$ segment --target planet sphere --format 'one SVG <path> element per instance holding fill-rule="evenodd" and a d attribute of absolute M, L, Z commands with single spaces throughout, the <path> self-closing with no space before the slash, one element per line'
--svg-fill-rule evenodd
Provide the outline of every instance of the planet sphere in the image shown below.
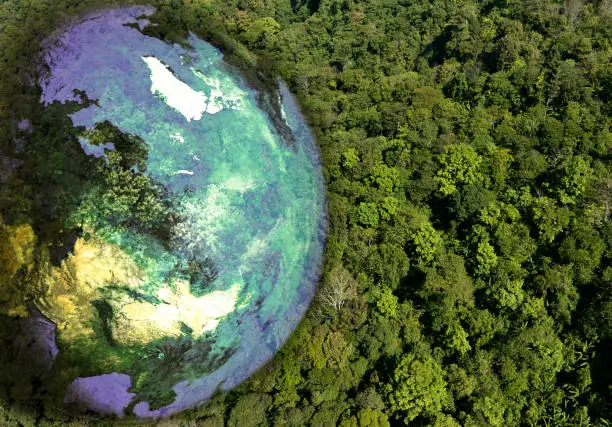
<path fill-rule="evenodd" d="M 275 93 L 264 94 L 278 97 L 279 114 L 261 107 L 261 93 L 251 88 L 240 73 L 224 62 L 221 51 L 192 34 L 181 45 L 167 43 L 146 34 L 152 7 L 133 7 L 99 11 L 73 22 L 49 40 L 44 53 L 48 71 L 39 83 L 42 89 L 41 104 L 50 109 L 71 106 L 69 117 L 78 133 L 78 143 L 90 165 L 91 183 L 80 195 L 75 207 L 65 218 L 65 228 L 78 229 L 71 251 L 59 262 L 46 269 L 43 289 L 28 320 L 39 350 L 48 355 L 46 381 L 54 383 L 64 405 L 107 415 L 146 417 L 166 416 L 196 406 L 210 397 L 217 389 L 226 390 L 238 385 L 275 354 L 304 314 L 316 288 L 325 234 L 324 192 L 317 149 L 294 99 L 281 81 Z M 279 121 L 287 131 L 279 131 Z"/>

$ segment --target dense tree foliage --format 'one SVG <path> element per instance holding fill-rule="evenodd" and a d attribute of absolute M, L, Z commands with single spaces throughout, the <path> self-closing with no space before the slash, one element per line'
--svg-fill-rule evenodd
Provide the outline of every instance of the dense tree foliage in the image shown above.
<path fill-rule="evenodd" d="M 307 316 L 276 357 L 243 385 L 176 419 L 188 425 L 301 425 L 384 426 L 408 423 L 416 425 L 608 425 L 612 411 L 612 280 L 610 211 L 612 202 L 612 3 L 607 0 L 446 1 L 381 0 L 155 0 L 158 26 L 146 30 L 168 41 L 180 40 L 187 27 L 218 44 L 236 66 L 256 63 L 259 70 L 280 74 L 297 94 L 319 140 L 328 192 L 329 230 L 325 264 L 319 292 Z M 33 119 L 38 152 L 18 150 L 21 132 L 14 121 L 38 112 L 31 63 L 41 40 L 59 18 L 88 2 L 12 0 L 0 4 L 0 105 L 2 162 L 18 164 L 26 153 L 37 177 L 2 176 L 1 260 L 7 252 L 25 254 L 0 267 L 0 277 L 28 273 L 29 223 L 43 242 L 63 233 L 51 220 L 61 214 L 35 196 L 41 186 L 71 202 L 74 179 L 85 180 L 54 149 L 69 137 L 55 130 L 67 107 L 46 110 L 47 116 Z M 65 415 L 19 400 L 20 392 L 8 389 L 1 393 L 0 425 L 63 422 Z M 87 162 L 76 146 L 70 162 Z M 23 310 L 23 301 L 13 299 L 11 310 Z M 10 230 L 19 230 L 20 239 L 6 238 Z"/>

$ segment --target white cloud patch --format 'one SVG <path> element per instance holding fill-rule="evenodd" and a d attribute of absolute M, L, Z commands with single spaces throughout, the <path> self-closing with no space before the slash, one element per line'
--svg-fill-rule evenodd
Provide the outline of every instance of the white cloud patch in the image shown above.
<path fill-rule="evenodd" d="M 200 71 L 193 71 L 197 76 L 210 87 L 210 98 L 204 93 L 193 89 L 187 84 L 179 79 L 158 59 L 154 57 L 142 57 L 143 61 L 147 64 L 151 72 L 151 92 L 161 98 L 168 105 L 176 110 L 184 116 L 189 121 L 202 119 L 202 113 L 215 114 L 226 108 L 237 109 L 243 92 L 238 92 L 225 97 L 220 87 L 220 83 L 218 79 L 212 79 L 205 76 Z"/>

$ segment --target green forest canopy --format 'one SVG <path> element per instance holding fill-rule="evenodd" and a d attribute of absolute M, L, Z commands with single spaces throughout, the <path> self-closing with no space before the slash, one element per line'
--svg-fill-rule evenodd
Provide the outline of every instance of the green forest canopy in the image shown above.
<path fill-rule="evenodd" d="M 608 0 L 443 1 L 383 0 L 154 0 L 158 36 L 170 41 L 181 40 L 186 27 L 220 45 L 236 65 L 251 59 L 242 46 L 256 54 L 259 68 L 280 74 L 296 92 L 319 140 L 328 192 L 329 230 L 325 266 L 318 295 L 305 319 L 276 357 L 245 384 L 176 419 L 212 426 L 301 425 L 383 426 L 402 424 L 448 426 L 459 425 L 609 425 L 612 408 L 612 265 L 611 260 L 612 148 L 612 2 Z M 36 114 L 39 91 L 27 86 L 35 76 L 32 63 L 43 39 L 63 18 L 100 2 L 68 0 L 7 0 L 0 4 L 0 152 L 2 162 L 21 161 L 15 146 L 15 120 Z M 0 205 L 5 224 L 31 224 L 42 241 L 50 243 L 59 232 L 36 196 L 44 176 L 53 176 L 52 189 L 69 201 L 73 195 L 61 193 L 64 178 L 53 175 L 63 160 L 50 149 L 40 155 L 36 177 L 3 177 Z M 64 425 L 67 416 L 3 385 L 0 389 L 0 425 Z M 49 128 L 46 143 L 63 139 Z M 67 120 L 60 115 L 45 120 Z"/>

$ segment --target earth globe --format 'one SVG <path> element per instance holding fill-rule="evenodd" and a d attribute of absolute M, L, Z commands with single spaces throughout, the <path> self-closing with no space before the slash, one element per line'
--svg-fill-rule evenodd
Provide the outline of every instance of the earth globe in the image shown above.
<path fill-rule="evenodd" d="M 46 71 L 39 82 L 44 109 L 67 113 L 73 131 L 64 144 L 73 144 L 86 163 L 88 185 L 80 189 L 63 220 L 66 229 L 76 230 L 69 253 L 43 268 L 38 295 L 21 323 L 20 335 L 28 338 L 31 351 L 39 355 L 39 367 L 46 387 L 66 407 L 110 416 L 163 417 L 191 408 L 210 398 L 215 391 L 230 389 L 246 379 L 275 354 L 304 314 L 316 288 L 322 255 L 326 223 L 324 189 L 316 145 L 293 97 L 281 80 L 267 94 L 249 84 L 241 72 L 224 61 L 221 51 L 192 33 L 181 43 L 167 43 L 147 33 L 154 8 L 142 6 L 101 10 L 75 20 L 50 37 L 43 52 Z M 27 245 L 31 229 L 13 229 Z M 30 125 L 25 119 L 20 125 L 23 131 Z"/>

